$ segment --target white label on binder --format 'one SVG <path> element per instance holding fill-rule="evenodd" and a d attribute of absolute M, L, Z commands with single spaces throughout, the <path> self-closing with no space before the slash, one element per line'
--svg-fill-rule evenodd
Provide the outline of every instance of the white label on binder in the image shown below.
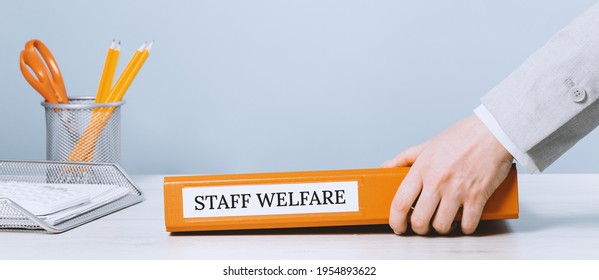
<path fill-rule="evenodd" d="M 354 212 L 359 211 L 358 192 L 358 181 L 350 181 L 346 182 L 331 182 L 284 184 L 201 187 L 187 187 L 182 189 L 183 201 L 183 218 L 221 217 L 234 216 L 267 215 L 292 214 L 343 212 Z"/>

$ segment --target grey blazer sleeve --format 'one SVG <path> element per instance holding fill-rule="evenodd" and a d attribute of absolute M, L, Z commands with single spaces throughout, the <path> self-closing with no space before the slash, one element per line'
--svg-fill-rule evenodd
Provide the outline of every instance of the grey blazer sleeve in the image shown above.
<path fill-rule="evenodd" d="M 483 97 L 481 101 L 515 145 L 530 156 L 540 170 L 546 168 L 599 124 L 599 4 L 596 4 L 551 38 L 542 48 L 537 51 L 504 80 Z"/>

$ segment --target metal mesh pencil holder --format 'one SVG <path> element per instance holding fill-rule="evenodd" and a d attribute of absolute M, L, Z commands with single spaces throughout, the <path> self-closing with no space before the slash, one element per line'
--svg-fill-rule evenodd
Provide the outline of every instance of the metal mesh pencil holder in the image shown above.
<path fill-rule="evenodd" d="M 41 106 L 45 107 L 47 135 L 47 160 L 58 161 L 93 162 L 120 163 L 121 151 L 120 145 L 121 139 L 120 116 L 120 107 L 126 102 L 104 103 L 95 103 L 94 97 L 76 97 L 69 99 L 69 104 L 54 104 L 43 102 Z"/>

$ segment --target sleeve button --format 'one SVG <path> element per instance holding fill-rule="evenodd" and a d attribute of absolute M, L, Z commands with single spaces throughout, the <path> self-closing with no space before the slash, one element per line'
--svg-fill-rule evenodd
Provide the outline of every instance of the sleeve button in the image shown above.
<path fill-rule="evenodd" d="M 570 97 L 572 101 L 579 103 L 584 101 L 586 97 L 586 92 L 584 88 L 580 87 L 574 87 L 570 89 L 569 94 Z"/>

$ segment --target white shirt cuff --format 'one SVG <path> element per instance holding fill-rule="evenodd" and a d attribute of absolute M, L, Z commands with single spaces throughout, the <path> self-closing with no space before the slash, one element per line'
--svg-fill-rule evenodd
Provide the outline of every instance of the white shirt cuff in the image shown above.
<path fill-rule="evenodd" d="M 473 111 L 477 116 L 485 125 L 504 147 L 514 158 L 516 161 L 526 168 L 529 173 L 536 173 L 540 171 L 530 156 L 517 147 L 503 130 L 498 123 L 485 106 L 481 104 Z"/>

